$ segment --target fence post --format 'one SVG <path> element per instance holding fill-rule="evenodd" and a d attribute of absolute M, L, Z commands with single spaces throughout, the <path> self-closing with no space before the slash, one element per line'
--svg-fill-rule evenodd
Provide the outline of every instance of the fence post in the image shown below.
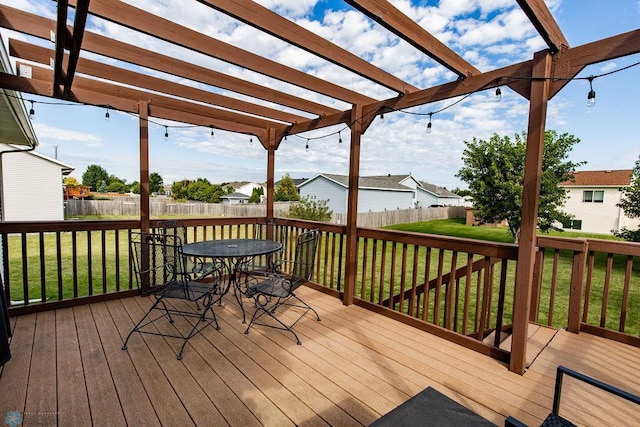
<path fill-rule="evenodd" d="M 569 299 L 567 331 L 574 333 L 579 333 L 581 321 L 581 312 L 582 294 L 584 279 L 584 273 L 589 244 L 587 239 L 583 239 L 582 250 L 575 250 L 573 257 L 570 291 Z"/>

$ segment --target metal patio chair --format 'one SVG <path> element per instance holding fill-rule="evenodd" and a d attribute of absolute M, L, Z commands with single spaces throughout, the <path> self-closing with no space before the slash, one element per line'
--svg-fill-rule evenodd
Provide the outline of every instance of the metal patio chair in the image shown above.
<path fill-rule="evenodd" d="M 192 257 L 186 257 L 185 262 L 186 270 L 189 274 L 191 280 L 201 280 L 209 276 L 216 274 L 220 271 L 220 266 L 217 262 L 209 260 L 204 260 Z M 181 243 L 185 244 L 189 243 L 187 237 L 187 229 L 182 220 L 169 220 L 159 222 L 157 226 L 157 233 L 178 237 Z"/>
<path fill-rule="evenodd" d="M 269 273 L 262 277 L 257 277 L 256 282 L 249 285 L 246 291 L 246 296 L 254 298 L 256 309 L 245 331 L 247 335 L 251 326 L 255 324 L 285 330 L 291 332 L 300 346 L 301 342 L 293 329 L 296 323 L 300 320 L 311 310 L 319 322 L 320 320 L 318 313 L 305 302 L 295 295 L 295 291 L 310 280 L 313 273 L 319 237 L 319 230 L 312 230 L 301 234 L 297 240 L 295 256 L 290 274 L 280 273 Z M 293 307 L 302 310 L 295 321 L 287 324 L 278 317 L 279 309 L 284 306 Z M 268 323 L 261 321 L 261 317 L 266 316 L 271 319 Z"/>
<path fill-rule="evenodd" d="M 131 249 L 137 285 L 143 294 L 152 294 L 155 298 L 154 303 L 128 335 L 121 348 L 126 351 L 129 338 L 136 332 L 167 337 L 178 338 L 184 340 L 176 359 L 181 360 L 184 348 L 188 340 L 213 323 L 218 330 L 219 326 L 212 305 L 222 297 L 221 274 L 211 274 L 213 282 L 203 282 L 191 280 L 185 266 L 185 258 L 182 254 L 180 237 L 157 233 L 141 233 L 133 232 L 131 239 Z M 159 328 L 153 323 L 164 318 L 173 324 L 175 319 L 180 318 L 184 319 L 188 325 L 188 333 L 183 333 L 181 329 L 186 327 L 183 323 L 174 325 L 169 332 L 163 332 L 163 325 Z M 176 308 L 169 300 L 184 300 L 193 306 L 194 310 Z"/>
<path fill-rule="evenodd" d="M 285 220 L 280 220 L 276 221 L 274 218 L 268 218 L 265 223 L 258 223 L 254 224 L 254 239 L 268 240 L 273 240 L 282 244 L 282 249 L 275 253 L 253 257 L 242 265 L 242 272 L 250 276 L 253 275 L 265 275 L 271 273 L 282 273 L 282 265 L 285 260 L 286 249 L 288 242 L 288 227 Z"/>

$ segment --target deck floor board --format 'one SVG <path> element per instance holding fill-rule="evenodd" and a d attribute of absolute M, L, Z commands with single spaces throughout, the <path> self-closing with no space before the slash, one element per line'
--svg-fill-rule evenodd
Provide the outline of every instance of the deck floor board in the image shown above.
<path fill-rule="evenodd" d="M 322 322 L 306 315 L 295 327 L 303 345 L 296 345 L 291 333 L 256 325 L 246 335 L 239 308 L 231 296 L 214 308 L 222 329 L 208 328 L 187 343 L 181 362 L 176 359 L 181 341 L 157 336 L 133 334 L 126 351 L 121 350 L 122 341 L 153 301 L 150 297 L 135 297 L 13 318 L 14 335 L 11 342 L 12 357 L 0 374 L 0 413 L 11 411 L 57 414 L 60 425 L 110 424 L 127 425 L 230 425 L 234 426 L 329 425 L 367 425 L 427 387 L 434 388 L 496 424 L 502 425 L 506 416 L 513 416 L 530 425 L 539 425 L 551 408 L 556 367 L 561 364 L 637 394 L 640 384 L 635 372 L 640 362 L 640 349 L 583 333 L 578 335 L 562 330 L 550 335 L 546 330 L 541 340 L 554 335 L 522 376 L 512 373 L 500 362 L 357 306 L 345 306 L 337 299 L 305 287 L 298 293 L 319 312 Z M 640 409 L 567 380 L 561 407 L 564 414 L 583 425 L 628 425 L 640 418 Z M 161 322 L 154 326 L 163 331 L 186 325 Z M 281 315 L 288 320 L 294 319 L 292 311 Z M 251 303 L 246 304 L 248 314 L 252 314 Z"/>

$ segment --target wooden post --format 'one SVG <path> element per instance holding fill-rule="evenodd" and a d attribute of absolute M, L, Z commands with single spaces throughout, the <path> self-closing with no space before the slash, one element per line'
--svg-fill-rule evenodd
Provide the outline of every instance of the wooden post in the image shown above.
<path fill-rule="evenodd" d="M 546 78 L 551 76 L 552 57 L 548 51 L 534 53 L 532 77 L 544 77 L 545 79 L 531 81 L 531 91 L 526 155 L 524 177 L 522 207 L 519 248 L 514 296 L 513 331 L 510 364 L 510 370 L 519 374 L 523 374 L 526 367 L 526 349 L 528 334 L 528 326 L 536 249 L 536 238 L 539 195 L 544 144 L 545 126 L 549 89 L 551 81 Z"/>
<path fill-rule="evenodd" d="M 149 146 L 148 123 L 148 101 L 139 101 L 139 150 L 140 156 L 140 211 L 141 231 L 146 232 L 150 230 L 150 207 L 149 176 Z"/>
<path fill-rule="evenodd" d="M 274 185 L 275 163 L 275 152 L 277 144 L 276 137 L 276 133 L 274 128 L 269 128 L 267 134 L 267 181 L 266 204 L 266 218 L 274 218 Z"/>
<path fill-rule="evenodd" d="M 354 104 L 351 111 L 351 123 L 350 156 L 348 186 L 346 237 L 347 241 L 346 262 L 346 277 L 343 296 L 343 304 L 348 305 L 353 304 L 354 293 L 356 278 L 358 256 L 357 243 L 357 210 L 360 157 L 360 150 L 362 130 L 362 106 Z"/>
<path fill-rule="evenodd" d="M 568 310 L 568 324 L 567 329 L 568 331 L 576 334 L 580 332 L 581 319 L 582 297 L 585 267 L 588 251 L 588 241 L 584 240 L 582 248 L 580 251 L 574 251 L 570 289 L 570 296 Z"/>

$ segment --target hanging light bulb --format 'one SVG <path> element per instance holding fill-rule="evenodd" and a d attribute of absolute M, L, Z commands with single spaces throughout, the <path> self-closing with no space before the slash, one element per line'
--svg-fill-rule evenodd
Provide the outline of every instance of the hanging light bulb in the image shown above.
<path fill-rule="evenodd" d="M 29 111 L 29 115 L 31 120 L 34 120 L 35 112 L 33 105 L 34 107 L 34 101 L 30 99 L 31 107 Z"/>
<path fill-rule="evenodd" d="M 429 121 L 427 125 L 426 133 L 429 134 L 431 133 L 432 129 L 432 121 L 431 121 L 433 113 L 429 113 Z"/>
<path fill-rule="evenodd" d="M 343 141 L 341 137 L 341 132 L 339 132 L 339 140 L 338 142 L 340 147 L 342 147 Z"/>
<path fill-rule="evenodd" d="M 168 127 L 169 126 L 165 125 L 165 133 L 164 137 L 165 141 L 168 141 L 169 136 L 168 131 Z"/>
<path fill-rule="evenodd" d="M 105 121 L 108 122 L 110 121 L 110 115 L 109 110 L 108 108 L 105 114 Z"/>
<path fill-rule="evenodd" d="M 384 113 L 381 113 L 380 116 L 380 118 L 383 122 L 384 120 Z"/>
<path fill-rule="evenodd" d="M 213 126 L 210 126 L 211 130 L 210 136 L 213 141 L 214 138 L 214 133 Z"/>
<path fill-rule="evenodd" d="M 502 95 L 500 87 L 497 87 L 495 93 L 495 100 L 496 102 L 500 102 L 502 99 Z"/>
<path fill-rule="evenodd" d="M 249 141 L 251 146 L 253 146 L 253 139 L 251 135 L 250 140 L 251 141 Z"/>
<path fill-rule="evenodd" d="M 595 100 L 596 94 L 594 90 L 593 91 L 592 82 L 595 76 L 591 76 L 587 79 L 589 80 L 590 90 L 588 93 L 587 102 L 587 106 L 592 108 L 595 104 Z"/>
<path fill-rule="evenodd" d="M 306 152 L 309 152 L 309 139 L 307 139 L 305 148 Z"/>
<path fill-rule="evenodd" d="M 285 141 L 287 141 L 287 135 L 285 135 L 284 138 Z"/>

